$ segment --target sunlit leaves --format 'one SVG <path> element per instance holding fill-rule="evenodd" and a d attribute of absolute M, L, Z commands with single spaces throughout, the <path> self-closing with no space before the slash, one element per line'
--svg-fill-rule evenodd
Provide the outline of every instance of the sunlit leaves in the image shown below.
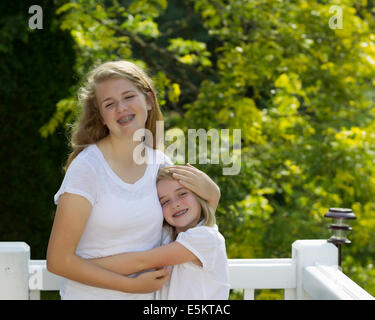
<path fill-rule="evenodd" d="M 146 46 L 135 45 L 134 35 L 145 44 L 152 44 L 165 53 L 161 62 L 146 54 L 144 64 L 146 68 L 154 65 L 153 77 L 158 93 L 160 105 L 174 108 L 180 112 L 165 112 L 167 125 L 176 125 L 185 131 L 189 128 L 241 129 L 242 164 L 240 176 L 222 176 L 222 166 L 200 165 L 221 186 L 222 196 L 217 215 L 226 238 L 230 257 L 266 257 L 290 254 L 291 243 L 299 237 L 319 238 L 327 236 L 323 216 L 328 207 L 352 207 L 359 217 L 350 251 L 359 259 L 375 253 L 374 217 L 375 181 L 375 114 L 374 110 L 375 46 L 375 25 L 373 15 L 363 2 L 351 0 L 339 2 L 344 14 L 343 29 L 330 29 L 329 24 L 331 2 L 326 1 L 220 0 L 196 0 L 188 2 L 206 29 L 210 41 L 173 35 L 160 45 L 157 41 L 164 36 L 158 19 L 167 19 L 168 4 L 174 1 L 159 0 L 149 1 L 144 0 L 128 1 L 127 7 L 116 4 L 105 6 L 102 1 L 81 0 L 61 6 L 58 12 L 62 15 L 61 27 L 70 30 L 76 42 L 78 54 L 77 69 L 81 76 L 94 63 L 112 59 L 139 60 L 139 52 L 146 52 Z M 52 133 L 55 125 L 65 120 L 63 114 L 74 114 L 75 103 L 68 99 L 60 102 L 53 119 L 41 131 L 44 135 Z M 185 70 L 195 70 L 197 76 L 202 78 L 197 85 L 197 94 L 190 100 L 181 98 L 189 88 L 181 79 L 186 75 Z M 164 62 L 174 66 L 173 74 L 163 66 Z M 182 69 L 178 79 L 174 77 Z"/>
<path fill-rule="evenodd" d="M 173 83 L 170 87 L 169 94 L 168 96 L 170 101 L 173 103 L 177 103 L 179 99 L 181 92 L 180 87 L 177 83 Z"/>
<path fill-rule="evenodd" d="M 175 53 L 179 60 L 184 63 L 194 65 L 200 65 L 204 67 L 210 67 L 212 64 L 209 58 L 211 55 L 209 51 L 207 51 L 205 43 L 192 40 L 186 40 L 181 38 L 169 39 L 170 44 L 167 49 Z"/>
<path fill-rule="evenodd" d="M 49 122 L 40 128 L 39 131 L 42 137 L 46 137 L 54 133 L 55 129 L 60 125 L 66 122 L 68 125 L 73 122 L 74 118 L 79 112 L 78 106 L 76 100 L 72 98 L 68 98 L 59 101 L 57 105 L 57 109 L 53 116 L 49 121 Z"/>
<path fill-rule="evenodd" d="M 141 15 L 136 15 L 134 16 L 130 14 L 128 14 L 125 21 L 120 25 L 121 28 L 126 30 L 132 30 L 132 32 L 135 32 L 144 36 L 148 39 L 151 38 L 157 38 L 159 35 L 158 25 L 155 22 L 148 19 Z"/>

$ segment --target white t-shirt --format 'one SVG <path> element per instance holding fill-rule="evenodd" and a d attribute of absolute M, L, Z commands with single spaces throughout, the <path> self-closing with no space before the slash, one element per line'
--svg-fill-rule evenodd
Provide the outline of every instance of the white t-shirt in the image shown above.
<path fill-rule="evenodd" d="M 76 254 L 84 258 L 95 258 L 108 256 L 126 252 L 132 252 L 148 250 L 160 246 L 163 218 L 162 209 L 158 199 L 156 185 L 156 178 L 159 167 L 172 164 L 169 158 L 159 150 L 155 150 L 145 145 L 147 163 L 147 167 L 143 176 L 133 184 L 125 183 L 110 167 L 99 148 L 94 144 L 85 148 L 70 164 L 60 188 L 54 197 L 54 203 L 58 203 L 59 196 L 65 192 L 81 195 L 89 201 L 93 207 L 83 233 L 76 250 Z M 154 293 L 146 294 L 133 294 L 94 287 L 70 280 L 64 279 L 60 292 L 61 299 L 83 299 L 88 300 L 101 299 L 154 299 Z"/>
<path fill-rule="evenodd" d="M 230 286 L 229 281 L 228 262 L 226 253 L 225 240 L 218 230 L 217 224 L 213 227 L 203 226 L 201 222 L 199 225 L 184 232 L 180 232 L 177 237 L 176 241 L 183 245 L 195 255 L 202 262 L 202 267 L 190 262 L 173 266 L 169 282 L 164 285 L 160 290 L 156 292 L 156 299 L 165 300 L 227 300 L 229 297 L 229 292 Z M 170 239 L 164 238 L 163 243 L 168 243 Z"/>

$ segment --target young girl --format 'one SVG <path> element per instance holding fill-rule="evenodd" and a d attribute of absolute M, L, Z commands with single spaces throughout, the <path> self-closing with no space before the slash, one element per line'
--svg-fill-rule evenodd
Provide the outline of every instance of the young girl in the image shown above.
<path fill-rule="evenodd" d="M 128 253 L 114 257 L 113 261 L 98 259 L 92 261 L 113 271 L 125 274 L 153 268 L 160 268 L 166 266 L 173 266 L 170 281 L 157 293 L 156 298 L 177 300 L 228 299 L 230 286 L 228 280 L 228 265 L 224 238 L 219 232 L 215 222 L 214 212 L 207 202 L 176 181 L 166 167 L 159 170 L 157 181 L 157 190 L 159 199 L 163 212 L 166 233 L 163 241 L 165 245 L 148 251 Z"/>
<path fill-rule="evenodd" d="M 47 269 L 65 278 L 60 292 L 63 299 L 154 299 L 154 294 L 168 279 L 168 270 L 164 269 L 143 273 L 135 277 L 127 277 L 94 264 L 90 259 L 102 257 L 105 262 L 106 257 L 112 258 L 123 252 L 148 250 L 160 245 L 163 220 L 163 216 L 156 189 L 156 178 L 159 166 L 172 163 L 162 152 L 156 149 L 156 120 L 163 120 L 151 79 L 142 70 L 132 63 L 125 61 L 103 63 L 90 73 L 86 85 L 79 91 L 82 110 L 72 132 L 71 145 L 73 150 L 68 159 L 65 176 L 60 188 L 54 198 L 57 208 L 47 252 Z M 194 191 L 216 208 L 220 195 L 217 185 L 204 173 L 190 166 L 174 167 L 178 179 L 182 184 Z M 139 130 L 151 130 L 153 137 L 150 142 L 133 139 L 133 134 Z M 141 150 L 145 163 L 136 162 L 134 155 L 136 150 Z"/>

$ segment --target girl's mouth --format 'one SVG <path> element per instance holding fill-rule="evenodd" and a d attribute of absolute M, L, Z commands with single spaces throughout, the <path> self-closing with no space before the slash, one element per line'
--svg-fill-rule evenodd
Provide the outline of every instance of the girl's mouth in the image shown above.
<path fill-rule="evenodd" d="M 126 116 L 116 121 L 121 125 L 123 125 L 128 123 L 132 121 L 135 117 L 135 115 L 133 114 Z"/>
<path fill-rule="evenodd" d="M 189 209 L 183 209 L 185 210 L 181 210 L 175 213 L 175 215 L 174 213 L 172 217 L 177 218 L 175 217 L 179 217 L 185 214 L 188 210 Z"/>

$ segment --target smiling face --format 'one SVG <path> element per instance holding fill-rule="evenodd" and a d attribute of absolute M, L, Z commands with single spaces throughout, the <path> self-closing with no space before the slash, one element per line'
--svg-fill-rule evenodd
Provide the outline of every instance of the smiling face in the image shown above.
<path fill-rule="evenodd" d="M 177 181 L 173 179 L 162 179 L 157 184 L 158 195 L 160 203 L 162 207 L 164 219 L 165 219 L 167 223 L 176 228 L 177 233 L 184 231 L 192 227 L 196 226 L 200 219 L 201 215 L 201 207 L 197 199 L 193 193 L 184 187 Z"/>
<path fill-rule="evenodd" d="M 148 116 L 148 110 L 151 110 L 152 106 L 150 99 L 137 88 L 131 81 L 120 78 L 116 78 L 106 80 L 98 84 L 96 88 L 96 97 L 103 123 L 107 126 L 111 134 L 120 137 L 125 136 L 132 136 L 135 131 L 140 128 L 145 128 L 145 124 Z"/>

